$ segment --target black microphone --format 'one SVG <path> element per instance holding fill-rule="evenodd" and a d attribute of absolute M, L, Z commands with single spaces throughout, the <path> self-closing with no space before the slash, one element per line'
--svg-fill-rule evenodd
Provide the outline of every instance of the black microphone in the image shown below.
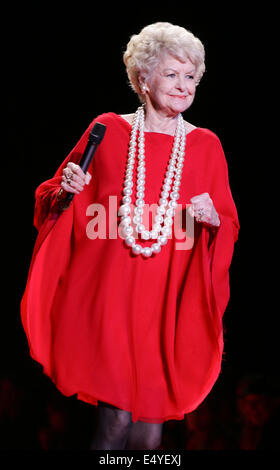
<path fill-rule="evenodd" d="M 79 163 L 79 167 L 80 166 L 84 173 L 86 173 L 96 151 L 98 146 L 101 142 L 105 134 L 106 130 L 106 125 L 96 122 L 90 133 L 87 145 Z M 65 199 L 61 200 L 61 209 L 67 209 L 72 201 L 75 194 L 73 193 L 68 193 Z"/>

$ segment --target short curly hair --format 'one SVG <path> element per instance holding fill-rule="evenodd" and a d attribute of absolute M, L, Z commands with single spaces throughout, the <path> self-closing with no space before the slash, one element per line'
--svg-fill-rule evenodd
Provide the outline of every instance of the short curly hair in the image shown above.
<path fill-rule="evenodd" d="M 133 35 L 127 45 L 126 50 L 123 55 L 123 60 L 126 67 L 127 74 L 132 88 L 138 94 L 140 101 L 144 102 L 144 96 L 141 92 L 139 80 L 139 73 L 148 78 L 157 66 L 162 53 L 166 52 L 183 61 L 190 60 L 196 67 L 195 79 L 198 84 L 205 71 L 205 50 L 202 42 L 189 31 L 182 27 L 166 22 L 157 22 L 143 28 L 138 35 Z"/>

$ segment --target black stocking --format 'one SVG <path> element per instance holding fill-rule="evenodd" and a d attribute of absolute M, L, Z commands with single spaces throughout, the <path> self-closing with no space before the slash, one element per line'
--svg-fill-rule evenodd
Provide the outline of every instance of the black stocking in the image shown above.
<path fill-rule="evenodd" d="M 163 424 L 159 423 L 149 423 L 138 421 L 136 423 L 132 423 L 128 437 L 125 449 L 130 450 L 136 450 L 155 449 L 159 449 L 161 442 L 162 436 Z"/>
<path fill-rule="evenodd" d="M 97 425 L 91 446 L 91 450 L 120 450 L 124 449 L 127 440 L 128 434 L 132 424 L 131 413 L 127 411 L 119 409 L 111 405 L 101 402 L 98 403 L 97 421 Z"/>
<path fill-rule="evenodd" d="M 133 450 L 158 449 L 161 443 L 163 424 L 159 423 L 148 423 L 140 421 L 133 423 L 131 417 L 131 413 L 117 408 L 111 405 L 99 401 L 98 407 L 97 420 L 97 425 L 91 446 L 91 450 L 124 450 L 122 449 Z"/>

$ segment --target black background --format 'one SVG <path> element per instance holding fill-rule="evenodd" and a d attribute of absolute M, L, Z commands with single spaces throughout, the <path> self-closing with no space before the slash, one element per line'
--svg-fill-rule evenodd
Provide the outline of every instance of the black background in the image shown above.
<path fill-rule="evenodd" d="M 277 319 L 279 312 L 273 293 L 277 287 L 277 279 L 273 267 L 277 267 L 277 230 L 274 217 L 279 209 L 273 195 L 274 185 L 271 178 L 277 171 L 275 150 L 272 136 L 276 134 L 274 74 L 277 60 L 272 52 L 274 31 L 273 20 L 278 11 L 258 3 L 253 6 L 225 2 L 221 5 L 183 2 L 87 3 L 66 4 L 45 2 L 30 2 L 23 5 L 14 5 L 3 13 L 2 21 L 5 28 L 3 59 L 4 65 L 2 99 L 6 102 L 2 162 L 5 162 L 2 205 L 2 230 L 5 240 L 2 245 L 4 280 L 1 338 L 1 376 L 10 375 L 24 387 L 36 386 L 40 372 L 29 357 L 26 339 L 21 326 L 19 306 L 25 283 L 36 234 L 32 225 L 35 189 L 43 180 L 50 178 L 94 117 L 104 112 L 132 113 L 138 105 L 138 98 L 129 87 L 121 56 L 131 35 L 140 31 L 143 26 L 158 21 L 167 21 L 187 28 L 200 38 L 206 49 L 206 72 L 198 88 L 194 104 L 184 115 L 185 119 L 198 126 L 212 129 L 221 139 L 228 162 L 231 188 L 239 214 L 241 229 L 231 268 L 231 298 L 224 318 L 225 330 L 225 358 L 223 369 L 237 375 L 251 372 L 278 373 L 278 338 Z"/>

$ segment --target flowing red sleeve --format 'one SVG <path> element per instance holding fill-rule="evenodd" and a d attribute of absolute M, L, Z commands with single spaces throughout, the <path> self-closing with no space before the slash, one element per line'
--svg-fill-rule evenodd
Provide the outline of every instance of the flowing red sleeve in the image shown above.
<path fill-rule="evenodd" d="M 48 315 L 40 315 L 44 310 L 49 312 L 61 274 L 65 269 L 71 254 L 71 234 L 73 223 L 73 203 L 68 210 L 61 213 L 57 201 L 57 194 L 60 189 L 62 171 L 70 160 L 78 164 L 87 144 L 89 134 L 96 121 L 96 118 L 88 127 L 72 150 L 61 164 L 52 178 L 40 184 L 35 192 L 34 224 L 39 232 L 35 244 L 30 265 L 26 286 L 21 302 L 21 317 L 29 344 L 31 356 L 37 358 L 37 351 L 41 351 L 44 363 L 49 363 L 49 342 L 41 339 L 51 338 L 51 332 Z M 55 267 L 49 277 L 49 269 L 45 266 L 51 266 Z M 45 366 L 46 374 L 50 372 Z M 31 310 L 35 315 L 30 315 Z"/>
<path fill-rule="evenodd" d="M 219 342 L 222 341 L 222 318 L 228 303 L 230 295 L 229 269 L 231 264 L 235 243 L 238 239 L 239 227 L 240 229 L 237 211 L 232 195 L 229 182 L 228 167 L 222 145 L 219 139 L 216 135 L 209 131 L 211 138 L 209 141 L 209 175 L 211 175 L 209 181 L 209 192 L 220 219 L 220 224 L 219 228 L 215 229 L 204 228 L 204 235 L 206 238 L 204 245 L 204 251 L 208 246 L 208 259 L 211 296 L 212 307 L 216 314 L 216 322 Z"/>

